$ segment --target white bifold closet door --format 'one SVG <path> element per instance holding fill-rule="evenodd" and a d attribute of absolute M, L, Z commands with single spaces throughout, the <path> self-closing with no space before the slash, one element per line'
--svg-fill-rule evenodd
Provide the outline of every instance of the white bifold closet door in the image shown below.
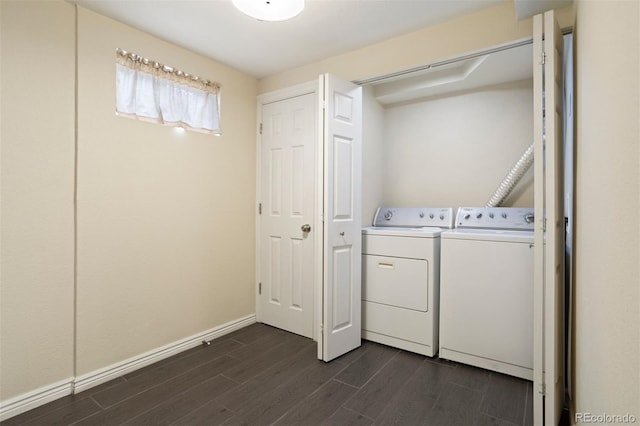
<path fill-rule="evenodd" d="M 564 391 L 563 352 L 563 295 L 565 228 L 563 208 L 563 142 L 563 77 L 562 72 L 563 38 L 553 11 L 534 16 L 534 170 L 535 238 L 534 281 L 534 425 L 558 425 L 563 405 Z"/>
<path fill-rule="evenodd" d="M 320 139 L 323 147 L 323 218 L 324 222 L 323 237 L 323 274 L 321 319 L 319 320 L 321 337 L 318 341 L 318 358 L 329 361 L 361 345 L 361 185 L 362 115 L 362 87 L 325 73 L 319 80 Z"/>

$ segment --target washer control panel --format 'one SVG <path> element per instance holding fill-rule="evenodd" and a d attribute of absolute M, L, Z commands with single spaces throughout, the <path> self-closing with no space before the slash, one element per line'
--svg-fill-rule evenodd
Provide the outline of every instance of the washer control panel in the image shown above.
<path fill-rule="evenodd" d="M 455 226 L 457 228 L 473 228 L 496 229 L 527 230 L 534 230 L 534 208 L 506 207 L 461 207 L 457 212 Z"/>
<path fill-rule="evenodd" d="M 374 219 L 373 225 L 377 227 L 409 227 L 413 228 L 424 227 L 454 228 L 454 217 L 453 208 L 414 207 L 381 207 L 377 209 Z"/>

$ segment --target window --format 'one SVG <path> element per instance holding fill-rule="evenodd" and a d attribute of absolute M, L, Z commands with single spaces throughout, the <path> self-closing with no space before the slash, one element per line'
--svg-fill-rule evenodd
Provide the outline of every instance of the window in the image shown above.
<path fill-rule="evenodd" d="M 116 114 L 141 120 L 164 124 L 216 135 L 220 135 L 220 88 L 219 84 L 149 60 L 133 53 L 117 48 L 116 53 Z"/>

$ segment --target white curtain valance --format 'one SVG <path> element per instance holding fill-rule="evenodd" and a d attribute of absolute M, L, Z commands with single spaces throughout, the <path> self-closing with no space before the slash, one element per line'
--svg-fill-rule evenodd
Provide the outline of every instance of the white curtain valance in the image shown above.
<path fill-rule="evenodd" d="M 220 131 L 219 125 L 220 85 L 149 60 L 132 53 L 116 49 L 116 114 L 128 117 L 219 135 Z"/>

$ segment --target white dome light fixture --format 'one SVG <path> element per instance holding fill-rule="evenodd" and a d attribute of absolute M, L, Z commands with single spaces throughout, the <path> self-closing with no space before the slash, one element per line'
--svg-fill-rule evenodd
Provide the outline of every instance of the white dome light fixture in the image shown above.
<path fill-rule="evenodd" d="M 233 5 L 242 12 L 249 16 L 262 21 L 282 21 L 290 19 L 301 13 L 304 8 L 304 0 L 232 0 Z"/>

